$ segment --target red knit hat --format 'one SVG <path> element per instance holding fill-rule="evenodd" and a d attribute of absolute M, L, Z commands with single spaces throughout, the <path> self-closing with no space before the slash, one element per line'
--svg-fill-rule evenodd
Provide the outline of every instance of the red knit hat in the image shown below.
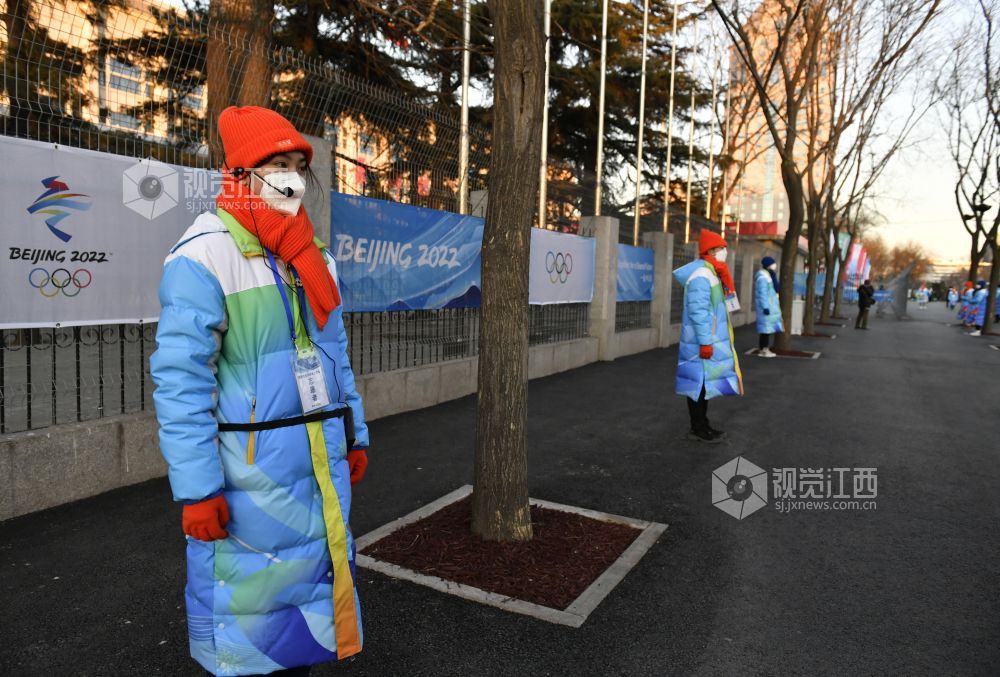
<path fill-rule="evenodd" d="M 295 151 L 303 152 L 309 164 L 312 159 L 312 147 L 286 118 L 271 110 L 255 106 L 229 106 L 221 113 L 218 120 L 218 128 L 225 152 L 227 166 L 231 169 L 239 167 L 248 169 L 256 167 L 265 160 L 277 154 Z"/>
<path fill-rule="evenodd" d="M 727 246 L 726 241 L 718 234 L 712 231 L 706 229 L 702 229 L 699 238 L 699 254 L 703 255 L 713 249 Z"/>

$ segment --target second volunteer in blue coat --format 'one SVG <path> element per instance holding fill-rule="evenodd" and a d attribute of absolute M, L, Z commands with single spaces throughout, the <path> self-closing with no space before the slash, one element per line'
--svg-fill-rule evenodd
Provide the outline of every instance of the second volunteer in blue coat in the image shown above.
<path fill-rule="evenodd" d="M 967 319 L 969 319 L 976 329 L 968 335 L 977 337 L 982 335 L 980 334 L 985 323 L 986 311 L 988 299 L 988 286 L 986 280 L 980 280 L 977 284 L 975 292 L 969 305 L 969 310 L 967 314 Z"/>
<path fill-rule="evenodd" d="M 699 441 L 713 443 L 721 441 L 724 433 L 710 425 L 707 415 L 708 400 L 718 396 L 743 394 L 742 376 L 734 349 L 733 331 L 729 316 L 730 309 L 737 310 L 736 293 L 732 278 L 726 263 L 727 250 L 725 240 L 717 234 L 703 229 L 699 239 L 700 258 L 674 271 L 675 278 L 684 288 L 684 299 L 676 384 L 676 394 L 686 396 L 691 420 L 690 438 Z"/>
<path fill-rule="evenodd" d="M 761 260 L 762 269 L 757 272 L 755 280 L 756 323 L 759 336 L 759 348 L 757 352 L 758 356 L 768 358 L 776 357 L 775 353 L 770 350 L 769 344 L 772 335 L 783 331 L 782 319 L 778 292 L 779 286 L 776 271 L 776 261 L 768 255 Z"/>

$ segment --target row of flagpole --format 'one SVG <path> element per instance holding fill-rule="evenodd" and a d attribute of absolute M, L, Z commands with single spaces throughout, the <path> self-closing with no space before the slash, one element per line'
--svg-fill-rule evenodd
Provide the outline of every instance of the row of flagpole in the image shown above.
<path fill-rule="evenodd" d="M 459 213 L 468 214 L 469 126 L 470 37 L 471 17 L 470 0 L 463 0 L 463 45 L 459 163 Z M 645 113 L 647 48 L 649 19 L 649 0 L 643 0 L 643 25 L 636 163 L 636 175 L 633 222 L 633 244 L 638 245 L 640 234 L 643 152 Z M 664 232 L 668 231 L 675 102 L 675 89 L 679 0 L 674 0 L 672 14 L 669 100 L 666 132 L 667 150 L 664 183 L 664 208 L 662 226 Z M 604 153 L 604 128 L 607 60 L 607 35 L 609 0 L 603 0 L 602 12 L 600 81 L 598 103 L 598 133 L 594 209 L 597 216 L 601 215 Z M 548 99 L 551 22 L 551 0 L 542 0 L 544 5 L 545 66 L 539 198 L 538 205 L 538 222 L 543 228 L 547 222 L 547 191 Z M 716 34 L 712 31 L 711 52 L 715 59 L 711 74 L 711 111 L 707 190 L 705 217 L 711 219 L 713 185 L 715 170 L 714 144 L 716 131 L 717 89 L 717 74 L 721 67 L 721 59 L 717 51 Z M 695 88 L 691 86 L 688 144 L 688 163 L 685 196 L 685 217 L 684 242 L 689 243 L 691 234 L 691 205 L 696 102 Z M 722 205 L 720 212 L 722 235 L 726 236 L 728 171 L 724 169 L 722 179 Z M 730 140 L 730 115 L 727 91 L 722 153 L 727 152 Z M 699 20 L 695 19 L 693 46 L 698 49 Z M 740 205 L 737 209 L 737 238 L 739 234 Z M 742 203 L 742 186 L 738 191 Z M 742 152 L 746 161 L 746 147 Z"/>

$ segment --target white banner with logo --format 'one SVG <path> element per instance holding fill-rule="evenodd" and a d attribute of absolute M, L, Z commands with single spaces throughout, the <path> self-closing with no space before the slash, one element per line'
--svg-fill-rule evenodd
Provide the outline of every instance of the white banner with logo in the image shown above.
<path fill-rule="evenodd" d="M 165 256 L 200 211 L 211 209 L 215 178 L 207 171 L 167 165 L 159 162 L 0 136 L 0 198 L 4 207 L 0 222 L 0 328 L 17 328 L 146 322 L 157 321 L 160 309 L 157 291 Z"/>
<path fill-rule="evenodd" d="M 536 228 L 532 228 L 529 279 L 529 303 L 537 305 L 575 303 L 590 303 L 593 297 L 595 274 L 596 240 L 589 238 Z"/>

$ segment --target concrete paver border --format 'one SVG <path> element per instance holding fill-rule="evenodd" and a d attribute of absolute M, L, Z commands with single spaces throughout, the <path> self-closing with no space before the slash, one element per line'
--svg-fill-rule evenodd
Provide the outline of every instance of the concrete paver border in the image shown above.
<path fill-rule="evenodd" d="M 423 574 L 360 553 L 366 547 L 403 527 L 426 517 L 472 493 L 472 485 L 464 485 L 458 489 L 357 539 L 357 565 L 395 578 L 412 582 L 452 595 L 512 612 L 530 616 L 544 621 L 577 628 L 582 626 L 592 612 L 624 578 L 667 529 L 667 524 L 645 521 L 537 499 L 529 499 L 532 505 L 578 514 L 598 520 L 629 525 L 642 531 L 637 538 L 613 563 L 563 611 L 516 599 L 470 586 Z"/>

